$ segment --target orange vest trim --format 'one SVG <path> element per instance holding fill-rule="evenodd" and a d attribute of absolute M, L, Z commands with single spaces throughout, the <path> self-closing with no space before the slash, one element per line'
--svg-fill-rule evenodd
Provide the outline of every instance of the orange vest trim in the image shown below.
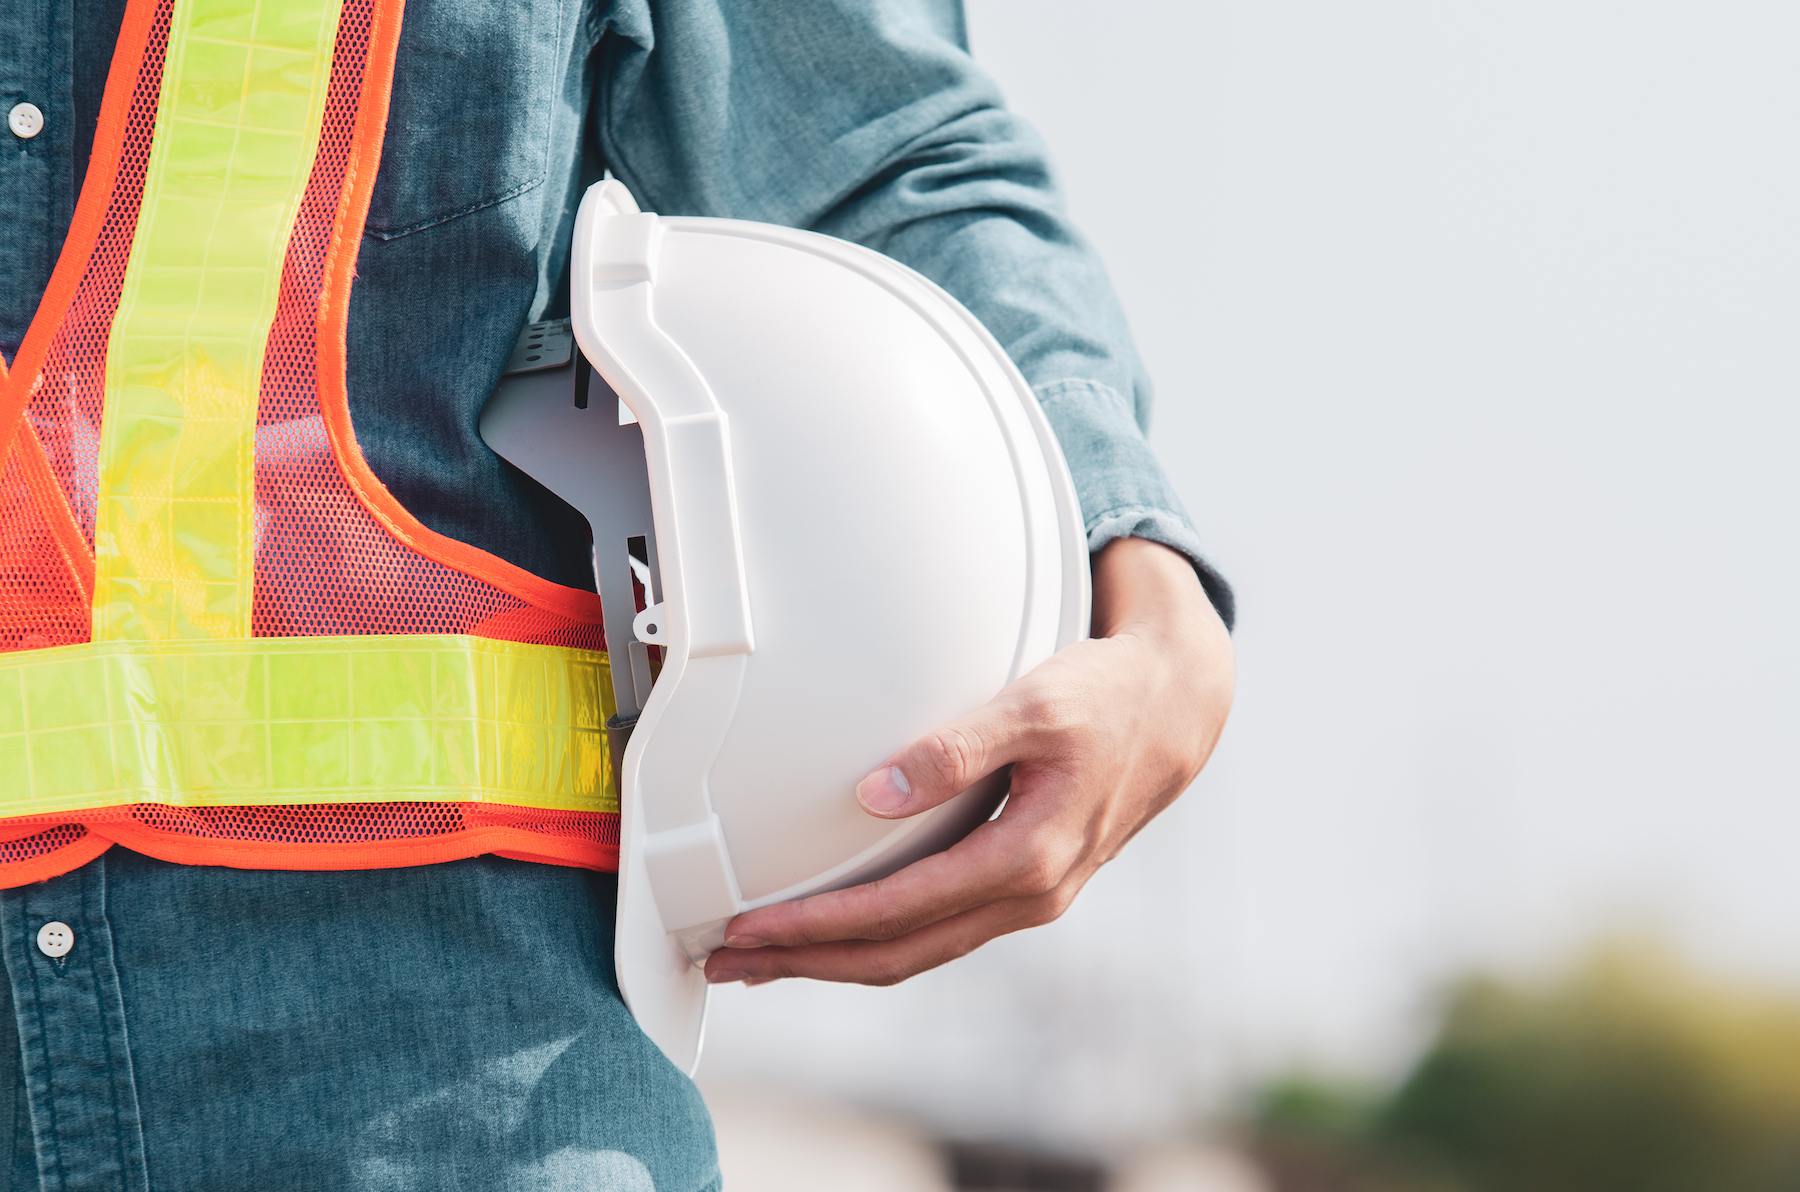
<path fill-rule="evenodd" d="M 549 583 L 495 556 L 425 528 L 379 482 L 356 447 L 345 386 L 346 325 L 356 256 L 381 154 L 403 7 L 401 0 L 343 0 L 324 42 L 329 80 L 313 79 L 314 141 L 286 232 L 256 379 L 233 399 L 229 359 L 176 339 L 165 367 L 157 303 L 180 291 L 133 250 L 157 223 L 156 202 L 170 170 L 181 120 L 196 125 L 180 71 L 229 60 L 234 12 L 179 0 L 130 0 L 111 66 L 92 160 L 63 252 L 18 357 L 0 380 L 0 888 L 67 873 L 117 843 L 169 861 L 254 868 L 349 869 L 428 864 L 484 854 L 610 871 L 618 864 L 617 790 L 602 726 L 611 706 L 598 595 Z M 156 433 L 198 419 L 194 437 L 227 453 L 148 474 L 134 461 L 158 459 Z M 182 485 L 199 472 L 214 486 L 197 498 Z"/>

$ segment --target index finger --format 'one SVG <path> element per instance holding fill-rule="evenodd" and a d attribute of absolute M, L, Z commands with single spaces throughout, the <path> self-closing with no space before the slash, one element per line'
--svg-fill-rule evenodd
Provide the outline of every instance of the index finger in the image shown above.
<path fill-rule="evenodd" d="M 946 851 L 933 854 L 877 881 L 745 912 L 727 924 L 725 945 L 729 948 L 751 948 L 772 945 L 789 946 L 851 940 L 891 940 L 941 920 L 1004 899 L 1045 895 L 1059 886 L 1080 853 L 1080 842 L 1052 823 L 1014 813 L 979 825 L 972 833 Z"/>

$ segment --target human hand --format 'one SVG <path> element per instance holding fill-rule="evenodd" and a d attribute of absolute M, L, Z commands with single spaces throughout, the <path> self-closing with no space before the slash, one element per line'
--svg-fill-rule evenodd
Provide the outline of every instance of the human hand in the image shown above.
<path fill-rule="evenodd" d="M 878 881 L 740 913 L 726 927 L 726 943 L 704 966 L 709 982 L 758 982 L 794 976 L 888 986 L 967 953 L 999 935 L 1050 922 L 1061 915 L 1087 880 L 1195 778 L 1217 743 L 1231 704 L 1235 676 L 1230 639 L 1186 557 L 1143 538 L 1108 543 L 1093 559 L 1094 637 L 1063 649 L 972 714 L 907 746 L 861 782 L 856 792 L 867 814 L 900 819 L 939 805 L 992 771 L 1011 765 L 1009 796 L 1001 813 L 949 848 Z"/>

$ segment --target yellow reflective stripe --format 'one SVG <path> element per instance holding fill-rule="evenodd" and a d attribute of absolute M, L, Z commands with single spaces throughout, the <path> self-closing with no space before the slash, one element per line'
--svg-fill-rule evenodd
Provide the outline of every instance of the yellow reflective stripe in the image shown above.
<path fill-rule="evenodd" d="M 115 642 L 0 655 L 0 816 L 59 813 L 141 802 L 197 807 L 390 801 L 470 801 L 587 812 L 617 812 L 618 802 L 603 725 L 614 709 L 606 654 L 461 636 L 346 636 L 167 643 Z"/>
<path fill-rule="evenodd" d="M 341 0 L 176 0 L 142 208 L 109 344 L 106 404 L 100 449 L 93 635 L 95 641 L 249 637 L 254 563 L 253 436 L 264 345 L 275 312 L 286 242 L 315 157 Z"/>

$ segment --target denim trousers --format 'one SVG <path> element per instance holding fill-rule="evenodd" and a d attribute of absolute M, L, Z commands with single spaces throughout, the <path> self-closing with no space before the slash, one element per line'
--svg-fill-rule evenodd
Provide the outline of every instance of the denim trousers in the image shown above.
<path fill-rule="evenodd" d="M 73 873 L 0 893 L 4 969 L 0 1087 L 0 1135 L 11 1139 L 10 1188 L 63 1192 L 82 1190 L 394 1190 L 700 1192 L 720 1186 L 710 1120 L 697 1090 L 636 1027 L 615 986 L 612 958 L 614 877 L 491 857 L 404 869 L 339 872 L 263 871 L 172 865 L 118 847 Z M 39 946 L 40 929 L 54 922 L 70 928 L 74 946 L 58 958 Z"/>

